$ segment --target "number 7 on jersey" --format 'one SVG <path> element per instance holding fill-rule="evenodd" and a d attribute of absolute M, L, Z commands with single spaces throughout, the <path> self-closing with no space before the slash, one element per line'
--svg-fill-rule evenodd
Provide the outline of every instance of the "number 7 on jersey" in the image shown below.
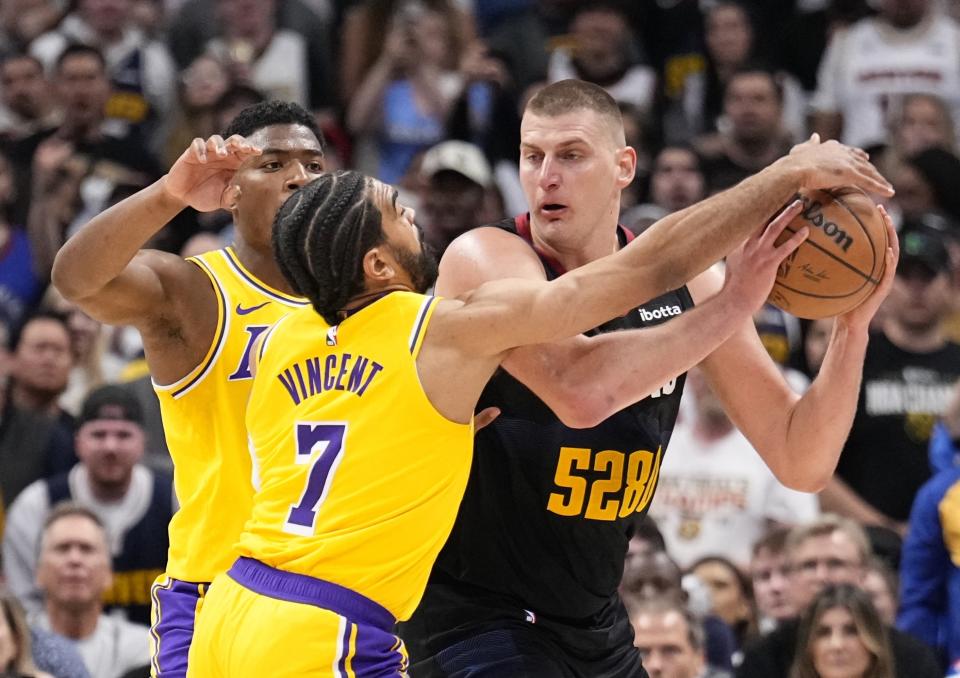
<path fill-rule="evenodd" d="M 315 422 L 297 422 L 295 426 L 296 448 L 295 461 L 297 465 L 311 464 L 306 485 L 297 504 L 292 505 L 284 526 L 284 532 L 306 536 L 313 536 L 318 509 L 327 495 L 344 450 L 347 427 L 347 423 Z"/>

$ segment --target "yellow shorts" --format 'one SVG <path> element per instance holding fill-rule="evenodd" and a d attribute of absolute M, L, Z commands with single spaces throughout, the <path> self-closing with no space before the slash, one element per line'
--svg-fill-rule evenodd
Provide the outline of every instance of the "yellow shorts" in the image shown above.
<path fill-rule="evenodd" d="M 240 558 L 227 574 L 219 575 L 211 585 L 198 618 L 188 663 L 187 678 L 246 678 L 250 676 L 365 678 L 405 677 L 408 660 L 402 641 L 393 634 L 394 618 L 380 605 L 350 590 L 332 583 L 272 568 L 252 559 Z"/>

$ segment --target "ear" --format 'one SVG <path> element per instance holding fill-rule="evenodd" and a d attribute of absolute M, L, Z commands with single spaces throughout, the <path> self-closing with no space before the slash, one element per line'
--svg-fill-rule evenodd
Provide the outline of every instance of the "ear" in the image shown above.
<path fill-rule="evenodd" d="M 623 189 L 630 185 L 635 176 L 637 164 L 637 153 L 631 146 L 622 147 L 618 152 L 617 164 L 618 168 L 617 179 L 617 184 L 620 189 Z"/>
<path fill-rule="evenodd" d="M 378 286 L 391 283 L 400 269 L 394 257 L 384 242 L 367 252 L 363 259 L 363 268 L 366 279 Z"/>
<path fill-rule="evenodd" d="M 221 199 L 221 206 L 225 209 L 233 211 L 236 207 L 241 196 L 241 190 L 239 185 L 231 182 L 224 190 Z"/>

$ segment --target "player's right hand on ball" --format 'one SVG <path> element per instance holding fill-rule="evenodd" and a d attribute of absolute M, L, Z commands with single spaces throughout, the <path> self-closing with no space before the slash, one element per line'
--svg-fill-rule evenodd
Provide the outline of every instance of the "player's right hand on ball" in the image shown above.
<path fill-rule="evenodd" d="M 223 207 L 223 195 L 235 172 L 246 159 L 260 154 L 262 150 L 249 143 L 243 136 L 234 135 L 225 140 L 220 135 L 214 135 L 206 139 L 196 138 L 174 164 L 164 178 L 164 189 L 169 196 L 201 212 L 209 212 Z"/>
<path fill-rule="evenodd" d="M 869 161 L 869 155 L 863 150 L 845 145 L 833 140 L 821 142 L 818 134 L 813 134 L 809 140 L 793 147 L 785 160 L 794 164 L 801 175 L 801 187 L 805 189 L 826 189 L 848 185 L 856 186 L 868 193 L 890 197 L 893 193 L 893 187 Z"/>
<path fill-rule="evenodd" d="M 793 219 L 799 215 L 803 208 L 801 200 L 794 200 L 769 223 L 749 237 L 741 247 L 730 254 L 726 260 L 725 280 L 722 292 L 728 294 L 745 311 L 751 315 L 763 305 L 773 287 L 779 264 L 805 240 L 809 232 L 805 226 L 780 244 L 776 242 Z"/>

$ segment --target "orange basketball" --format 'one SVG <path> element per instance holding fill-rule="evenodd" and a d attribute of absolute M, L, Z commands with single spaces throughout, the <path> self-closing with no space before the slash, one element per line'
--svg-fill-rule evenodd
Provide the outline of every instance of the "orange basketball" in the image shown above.
<path fill-rule="evenodd" d="M 873 201 L 861 190 L 850 186 L 831 189 L 802 192 L 799 196 L 803 203 L 803 211 L 791 221 L 778 239 L 778 244 L 806 225 L 809 230 L 809 237 L 780 264 L 774 286 L 768 298 L 769 302 L 798 317 L 812 319 L 830 317 L 852 310 L 868 297 L 882 278 L 885 267 L 885 253 L 888 245 L 886 228 L 882 216 Z"/>

